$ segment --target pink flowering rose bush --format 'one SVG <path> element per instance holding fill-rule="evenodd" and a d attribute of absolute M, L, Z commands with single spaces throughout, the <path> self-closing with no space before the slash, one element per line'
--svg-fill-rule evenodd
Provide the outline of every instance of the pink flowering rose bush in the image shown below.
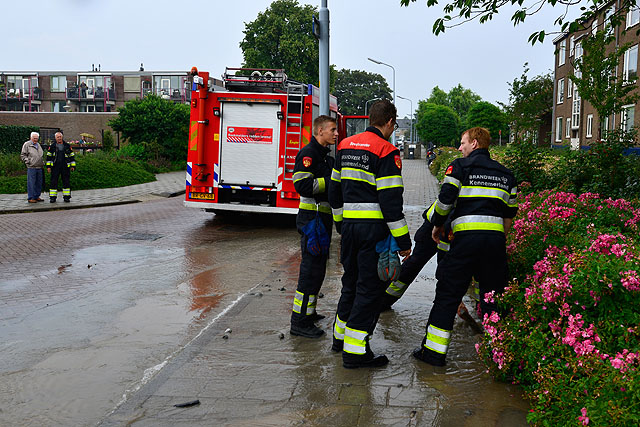
<path fill-rule="evenodd" d="M 521 384 L 533 407 L 528 418 L 533 425 L 597 425 L 638 426 L 640 421 L 640 238 L 638 234 L 639 204 L 621 200 L 604 199 L 595 194 L 574 194 L 546 191 L 526 196 L 507 242 L 513 278 L 504 294 L 496 296 L 487 294 L 485 298 L 495 298 L 502 312 L 485 315 L 483 323 L 487 332 L 477 348 L 492 375 L 499 379 Z"/>

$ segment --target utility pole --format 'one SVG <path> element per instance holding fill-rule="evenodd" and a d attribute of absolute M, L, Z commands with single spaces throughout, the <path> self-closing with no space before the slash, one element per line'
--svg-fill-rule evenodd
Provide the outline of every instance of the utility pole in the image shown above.
<path fill-rule="evenodd" d="M 329 115 L 329 39 L 329 11 L 327 7 L 327 0 L 321 0 L 321 6 L 319 12 L 319 25 L 320 29 L 319 48 L 319 73 L 320 95 L 320 115 Z"/>

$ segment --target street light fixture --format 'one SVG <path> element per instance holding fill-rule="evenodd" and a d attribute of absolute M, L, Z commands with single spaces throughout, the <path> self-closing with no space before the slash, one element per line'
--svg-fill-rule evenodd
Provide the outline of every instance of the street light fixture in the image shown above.
<path fill-rule="evenodd" d="M 365 104 L 365 115 L 368 115 L 368 104 L 369 102 L 379 100 L 383 98 L 372 98 L 374 99 L 367 100 Z"/>
<path fill-rule="evenodd" d="M 398 98 L 409 101 L 411 106 L 411 117 L 410 136 L 410 144 L 413 144 L 413 106 L 412 101 L 411 99 L 400 96 L 398 96 Z"/>
<path fill-rule="evenodd" d="M 393 97 L 394 95 L 393 101 L 394 105 L 396 104 L 396 100 L 395 79 L 395 68 L 389 64 L 383 62 L 369 57 L 368 60 L 375 63 L 380 65 L 384 65 L 390 67 L 393 71 Z M 392 135 L 393 135 L 393 141 L 394 147 L 396 142 L 395 130 Z"/>

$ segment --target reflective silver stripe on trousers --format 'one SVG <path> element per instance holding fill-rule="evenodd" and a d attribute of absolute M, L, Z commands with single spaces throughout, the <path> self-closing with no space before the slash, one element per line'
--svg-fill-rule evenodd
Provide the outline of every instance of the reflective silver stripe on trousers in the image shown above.
<path fill-rule="evenodd" d="M 334 337 L 339 340 L 344 340 L 344 338 L 346 323 L 343 321 L 336 315 L 336 319 L 334 325 Z"/>
<path fill-rule="evenodd" d="M 451 333 L 442 329 L 429 325 L 427 331 L 427 338 L 424 345 L 425 347 L 434 351 L 442 354 L 446 354 L 450 340 Z"/>
<path fill-rule="evenodd" d="M 450 176 L 445 176 L 445 177 L 442 184 L 451 184 L 458 188 L 460 188 L 461 182 L 457 179 Z"/>
<path fill-rule="evenodd" d="M 375 175 L 360 170 L 348 168 L 343 168 L 341 172 L 341 179 L 353 179 L 367 182 L 372 185 L 376 186 Z"/>
<path fill-rule="evenodd" d="M 506 191 L 501 189 L 495 188 L 486 187 L 470 186 L 463 186 L 459 193 L 459 197 L 485 197 L 498 198 L 502 200 L 507 204 L 510 196 L 510 194 Z"/>

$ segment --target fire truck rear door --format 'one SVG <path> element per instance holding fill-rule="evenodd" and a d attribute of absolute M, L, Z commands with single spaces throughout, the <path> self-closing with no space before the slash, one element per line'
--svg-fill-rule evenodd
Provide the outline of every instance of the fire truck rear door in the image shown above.
<path fill-rule="evenodd" d="M 253 103 L 223 102 L 221 110 L 222 114 L 221 135 L 220 183 L 229 184 L 256 186 L 269 186 L 276 185 L 279 149 L 280 131 L 280 121 L 277 116 L 281 105 L 268 103 Z"/>

